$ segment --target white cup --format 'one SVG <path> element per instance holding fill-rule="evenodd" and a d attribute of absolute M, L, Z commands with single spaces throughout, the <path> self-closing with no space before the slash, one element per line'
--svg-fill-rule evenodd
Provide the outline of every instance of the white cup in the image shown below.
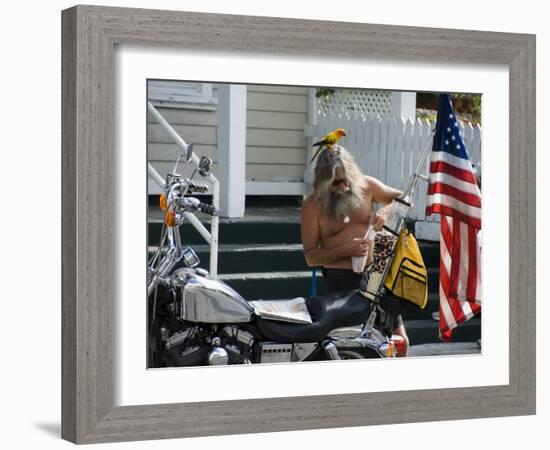
<path fill-rule="evenodd" d="M 366 255 L 362 256 L 353 256 L 351 257 L 352 263 L 352 268 L 354 272 L 359 273 L 363 273 L 365 265 L 367 261 L 368 257 L 368 249 Z M 359 238 L 355 238 L 354 240 L 359 240 Z"/>
<path fill-rule="evenodd" d="M 365 256 L 355 257 L 351 257 L 352 261 L 352 267 L 354 272 L 359 273 L 363 273 L 364 269 L 366 263 L 368 258 L 368 254 Z"/>
<path fill-rule="evenodd" d="M 352 261 L 352 268 L 354 272 L 359 273 L 363 273 L 368 257 L 369 252 L 368 249 L 366 255 L 357 257 L 353 256 L 351 257 Z M 372 248 L 374 243 L 373 242 L 375 233 L 371 224 L 368 229 L 363 239 L 368 239 L 370 242 L 370 247 Z M 359 239 L 355 238 L 354 240 Z"/>

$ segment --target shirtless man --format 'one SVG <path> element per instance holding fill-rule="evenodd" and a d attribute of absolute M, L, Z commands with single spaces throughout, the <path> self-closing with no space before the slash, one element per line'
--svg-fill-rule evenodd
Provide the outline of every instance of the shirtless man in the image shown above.
<path fill-rule="evenodd" d="M 382 208 L 378 213 L 374 212 L 373 203 L 389 204 L 396 197 L 403 193 L 386 185 L 374 178 L 363 175 L 350 153 L 341 146 L 334 146 L 331 150 L 325 149 L 319 154 L 314 172 L 313 192 L 304 199 L 301 214 L 301 236 L 306 262 L 311 267 L 321 266 L 329 292 L 358 289 L 361 275 L 353 272 L 351 257 L 369 255 L 369 263 L 373 255 L 368 242 L 364 237 L 371 221 L 376 232 L 382 229 L 388 209 Z M 408 348 L 408 338 L 400 315 L 395 320 L 393 333 L 402 336 L 405 341 L 404 350 L 396 356 L 406 356 Z"/>

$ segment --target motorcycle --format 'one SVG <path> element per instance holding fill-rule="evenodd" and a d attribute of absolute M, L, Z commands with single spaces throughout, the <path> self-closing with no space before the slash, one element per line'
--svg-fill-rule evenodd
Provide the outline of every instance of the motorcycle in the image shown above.
<path fill-rule="evenodd" d="M 148 368 L 291 362 L 395 357 L 405 343 L 400 336 L 392 336 L 392 315 L 382 286 L 377 295 L 368 295 L 360 289 L 314 297 L 272 301 L 248 301 L 226 283 L 212 277 L 200 265 L 199 257 L 191 247 L 182 245 L 180 228 L 188 214 L 200 212 L 212 216 L 219 214 L 215 207 L 202 202 L 190 194 L 207 192 L 208 185 L 193 180 L 197 173 L 204 177 L 210 175 L 212 162 L 209 158 L 201 157 L 199 166 L 189 178 L 185 178 L 174 171 L 166 176 L 163 193 L 160 198 L 161 208 L 165 215 L 159 247 L 148 262 Z M 395 230 L 402 226 L 406 211 L 401 200 L 396 205 L 393 219 Z"/>

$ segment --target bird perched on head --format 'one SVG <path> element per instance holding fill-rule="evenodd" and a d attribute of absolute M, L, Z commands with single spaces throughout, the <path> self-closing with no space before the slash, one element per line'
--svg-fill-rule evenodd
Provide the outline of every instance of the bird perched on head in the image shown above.
<path fill-rule="evenodd" d="M 344 128 L 339 128 L 329 133 L 325 136 L 319 141 L 314 143 L 312 146 L 315 147 L 317 146 L 318 148 L 310 161 L 310 164 L 317 157 L 322 148 L 326 146 L 331 149 L 334 144 L 336 144 L 341 137 L 346 136 L 346 132 Z"/>

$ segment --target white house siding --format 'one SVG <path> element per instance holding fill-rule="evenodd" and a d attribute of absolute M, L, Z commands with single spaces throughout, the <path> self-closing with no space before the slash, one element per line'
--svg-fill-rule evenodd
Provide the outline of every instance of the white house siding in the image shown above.
<path fill-rule="evenodd" d="M 306 160 L 306 139 L 304 135 L 304 128 L 307 118 L 308 96 L 307 88 L 297 87 L 249 85 L 247 90 L 246 181 L 277 181 L 287 179 L 297 181 L 303 178 Z M 217 119 L 215 110 L 202 110 L 159 107 L 158 110 L 175 129 L 185 141 L 193 143 L 195 152 L 199 155 L 205 155 L 213 159 L 215 174 L 217 159 L 216 151 L 217 137 Z M 148 122 L 148 159 L 163 177 L 172 168 L 179 152 L 167 134 L 150 116 Z M 185 176 L 191 173 L 191 168 L 183 168 L 179 171 Z M 214 85 L 214 97 L 218 95 Z"/>

